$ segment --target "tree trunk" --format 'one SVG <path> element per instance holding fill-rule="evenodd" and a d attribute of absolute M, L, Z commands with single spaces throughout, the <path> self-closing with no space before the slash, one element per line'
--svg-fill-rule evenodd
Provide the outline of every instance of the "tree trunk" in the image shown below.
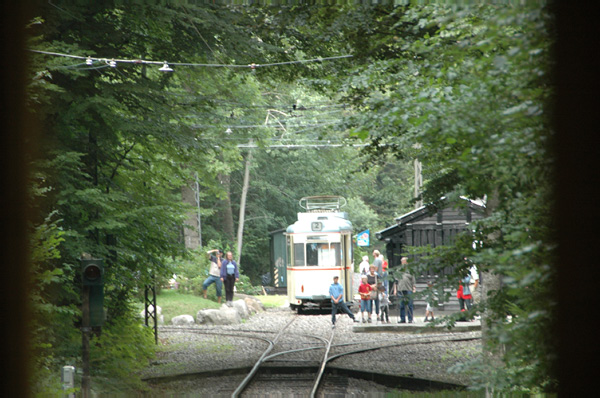
<path fill-rule="evenodd" d="M 252 149 L 249 149 L 245 165 L 245 171 L 242 191 L 241 196 L 239 215 L 238 229 L 237 234 L 237 261 L 239 265 L 242 253 L 243 236 L 245 217 L 245 210 L 247 193 L 249 188 L 249 172 L 252 159 Z M 249 142 L 252 143 L 252 140 Z"/>
<path fill-rule="evenodd" d="M 226 194 L 225 199 L 220 202 L 221 208 L 222 219 L 222 223 L 223 231 L 226 237 L 229 242 L 234 242 L 234 224 L 232 211 L 231 204 L 230 181 L 230 176 L 225 174 L 221 174 L 219 178 L 225 190 Z"/>
<path fill-rule="evenodd" d="M 195 249 L 201 246 L 199 216 L 199 212 L 196 192 L 191 185 L 197 183 L 189 181 L 189 185 L 181 187 L 183 202 L 194 206 L 194 209 L 189 211 L 186 216 L 183 230 L 184 242 L 186 249 Z"/>
<path fill-rule="evenodd" d="M 499 274 L 483 270 L 480 272 L 481 284 L 481 296 L 482 301 L 485 301 L 501 288 L 501 278 Z M 482 339 L 485 347 L 489 337 L 489 327 L 487 326 L 488 320 L 493 320 L 494 316 L 489 309 L 482 313 L 481 328 L 482 326 Z M 485 213 L 486 217 L 491 216 L 499 204 L 498 192 L 494 191 L 488 199 L 486 203 Z M 499 238 L 498 233 L 494 232 L 486 237 L 491 245 L 494 241 Z"/>

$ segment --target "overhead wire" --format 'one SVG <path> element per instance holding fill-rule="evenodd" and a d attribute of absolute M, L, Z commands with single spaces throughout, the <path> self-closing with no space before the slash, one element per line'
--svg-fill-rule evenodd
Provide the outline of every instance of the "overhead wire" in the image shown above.
<path fill-rule="evenodd" d="M 28 49 L 28 51 L 41 54 L 60 57 L 64 57 L 76 59 L 89 60 L 93 62 L 104 62 L 108 64 L 112 63 L 116 64 L 120 63 L 142 65 L 164 65 L 166 64 L 176 66 L 212 67 L 248 68 L 253 69 L 264 67 L 280 66 L 285 65 L 306 63 L 315 62 L 319 62 L 353 57 L 353 55 L 346 55 L 327 57 L 322 57 L 310 59 L 289 61 L 260 64 L 259 63 L 241 64 L 215 64 L 201 63 L 179 62 L 167 62 L 166 60 L 160 61 L 137 59 L 112 58 L 75 55 L 41 50 Z"/>
<path fill-rule="evenodd" d="M 274 123 L 266 125 L 265 124 L 245 125 L 230 125 L 224 124 L 220 125 L 198 124 L 192 124 L 191 127 L 194 128 L 224 128 L 239 129 L 262 128 L 266 128 L 281 129 L 279 124 Z M 288 128 L 300 127 L 304 128 L 309 127 L 317 127 L 331 125 L 335 124 L 339 122 L 338 120 L 334 120 L 323 123 L 319 123 L 299 125 L 295 125 L 285 126 Z"/>

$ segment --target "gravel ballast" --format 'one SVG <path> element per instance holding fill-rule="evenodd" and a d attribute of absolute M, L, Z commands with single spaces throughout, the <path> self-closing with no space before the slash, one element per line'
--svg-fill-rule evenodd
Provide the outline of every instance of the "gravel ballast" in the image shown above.
<path fill-rule="evenodd" d="M 146 379 L 154 392 L 166 392 L 209 395 L 220 395 L 224 388 L 230 388 L 245 377 L 245 373 L 233 374 L 227 370 L 252 367 L 268 346 L 264 338 L 271 339 L 290 321 L 295 320 L 281 336 L 272 353 L 294 349 L 323 346 L 323 340 L 332 337 L 331 314 L 297 315 L 288 308 L 272 308 L 254 315 L 238 325 L 216 326 L 196 325 L 192 328 L 176 327 L 159 327 L 160 350 L 157 359 L 143 373 L 142 377 Z M 479 339 L 455 341 L 450 339 L 479 337 L 479 332 L 431 332 L 427 333 L 399 332 L 353 333 L 353 328 L 356 324 L 346 315 L 338 315 L 329 357 L 338 353 L 347 352 L 376 345 L 397 344 L 400 345 L 343 356 L 328 363 L 328 367 L 378 373 L 384 375 L 403 376 L 455 384 L 467 384 L 468 380 L 464 375 L 447 373 L 448 368 L 458 362 L 465 362 L 475 357 L 481 348 Z M 296 365 L 317 366 L 322 359 L 323 349 L 316 349 L 278 356 L 264 366 L 275 367 Z M 361 387 L 357 391 L 373 393 L 378 392 L 385 393 L 393 390 L 373 383 L 355 379 L 348 384 Z M 164 378 L 183 374 L 191 375 L 186 378 Z"/>

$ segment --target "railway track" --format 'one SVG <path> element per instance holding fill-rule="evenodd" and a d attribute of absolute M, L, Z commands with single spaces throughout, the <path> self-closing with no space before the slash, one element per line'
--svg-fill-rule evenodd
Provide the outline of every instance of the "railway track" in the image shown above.
<path fill-rule="evenodd" d="M 294 318 L 286 324 L 277 334 L 274 339 L 269 341 L 269 346 L 263 353 L 259 359 L 258 359 L 250 372 L 238 386 L 232 394 L 232 398 L 235 398 L 239 396 L 247 386 L 255 375 L 259 368 L 264 362 L 268 355 L 272 350 L 274 346 L 279 339 L 281 335 L 297 318 Z"/>
<path fill-rule="evenodd" d="M 275 391 L 282 386 L 304 395 L 312 397 L 317 397 L 325 379 L 328 391 L 346 391 L 347 377 L 332 375 L 327 373 L 328 365 L 343 357 L 349 357 L 367 352 L 403 346 L 441 342 L 475 340 L 481 338 L 477 333 L 463 334 L 449 337 L 446 333 L 423 336 L 414 336 L 409 339 L 381 343 L 370 339 L 334 344 L 336 329 L 330 330 L 329 335 L 324 337 L 313 334 L 286 332 L 299 317 L 295 316 L 277 331 L 241 330 L 227 332 L 221 331 L 199 330 L 195 328 L 162 328 L 163 331 L 175 331 L 179 332 L 234 337 L 238 342 L 242 339 L 253 339 L 266 343 L 264 350 L 249 371 L 239 368 L 236 380 L 240 380 L 240 374 L 245 376 L 241 382 L 232 382 L 236 389 L 230 386 L 219 390 L 220 396 L 242 397 L 245 393 L 250 395 L 263 392 L 270 388 Z M 284 339 L 291 339 L 293 348 L 284 350 Z M 310 353 L 310 359 L 304 359 L 293 356 L 299 353 Z M 307 339 L 317 340 L 317 343 L 306 343 Z M 191 374 L 181 374 L 189 377 Z M 171 375 L 170 379 L 178 376 Z"/>

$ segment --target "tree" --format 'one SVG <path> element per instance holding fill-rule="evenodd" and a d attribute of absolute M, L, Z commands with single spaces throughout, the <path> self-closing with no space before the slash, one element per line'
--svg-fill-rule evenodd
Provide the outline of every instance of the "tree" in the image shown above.
<path fill-rule="evenodd" d="M 29 100 L 31 115 L 44 128 L 40 157 L 34 160 L 34 183 L 48 192 L 40 205 L 40 218 L 35 225 L 62 228 L 60 245 L 48 235 L 40 247 L 52 247 L 57 255 L 41 259 L 34 278 L 44 281 L 45 292 L 33 297 L 58 315 L 62 327 L 54 328 L 41 321 L 36 338 L 44 348 L 43 358 L 53 363 L 67 357 L 77 357 L 77 332 L 79 307 L 78 259 L 83 252 L 104 258 L 106 266 L 105 285 L 107 320 L 104 330 L 104 340 L 125 327 L 140 346 L 149 343 L 137 326 L 123 320 L 135 317 L 131 301 L 142 288 L 173 272 L 165 258 L 185 255 L 180 233 L 188 207 L 181 203 L 180 188 L 198 174 L 205 194 L 223 196 L 216 177 L 237 167 L 237 148 L 225 144 L 217 151 L 223 130 L 215 126 L 222 125 L 229 113 L 210 111 L 220 98 L 255 96 L 251 84 L 240 84 L 245 77 L 230 70 L 191 69 L 174 74 L 165 74 L 149 64 L 119 61 L 112 67 L 109 58 L 193 61 L 200 63 L 222 57 L 218 52 L 235 45 L 207 34 L 217 25 L 226 38 L 242 38 L 241 53 L 260 47 L 260 43 L 241 33 L 247 25 L 246 15 L 215 7 L 201 7 L 192 12 L 186 8 L 165 6 L 70 5 L 60 7 L 48 2 L 36 8 L 36 18 L 30 26 L 30 48 L 41 52 L 32 54 Z M 134 352 L 122 343 L 114 350 L 123 354 L 122 371 L 131 370 L 146 358 L 145 348 Z M 49 56 L 48 52 L 110 57 L 105 61 L 94 60 L 90 66 L 82 59 Z M 239 52 L 231 51 L 226 61 L 234 63 Z M 95 370 L 99 376 L 105 370 L 100 362 Z M 119 382 L 133 381 L 124 376 Z M 204 82 L 200 87 L 190 82 Z"/>
<path fill-rule="evenodd" d="M 386 21 L 365 43 L 371 43 L 372 62 L 355 68 L 342 88 L 357 110 L 349 121 L 356 136 L 370 141 L 374 147 L 389 146 L 391 151 L 406 157 L 418 157 L 424 164 L 425 189 L 423 196 L 426 202 L 438 203 L 442 195 L 452 199 L 463 195 L 472 198 L 487 198 L 488 219 L 478 224 L 475 237 L 461 240 L 445 254 L 436 250 L 437 264 L 442 267 L 460 264 L 461 257 L 468 254 L 484 274 L 484 285 L 497 285 L 488 300 L 485 314 L 492 323 L 486 334 L 488 349 L 501 355 L 503 368 L 493 363 L 477 382 L 479 386 L 496 389 L 516 388 L 554 390 L 552 347 L 554 343 L 545 331 L 549 327 L 553 313 L 554 302 L 551 298 L 554 270 L 550 265 L 553 254 L 550 219 L 550 171 L 553 160 L 546 147 L 551 135 L 547 115 L 547 103 L 552 93 L 548 79 L 550 37 L 548 33 L 550 21 L 547 10 L 534 7 L 518 10 L 509 6 L 485 6 L 461 9 L 438 6 L 422 7 L 397 7 L 389 10 Z M 507 313 L 514 315 L 510 323 L 501 322 Z M 474 239 L 479 243 L 475 249 L 471 246 Z M 464 272 L 464 266 L 456 272 Z"/>
<path fill-rule="evenodd" d="M 422 161 L 425 184 L 422 198 L 434 206 L 443 197 L 486 198 L 489 217 L 451 247 L 432 252 L 439 267 L 458 264 L 467 253 L 487 277 L 502 282 L 486 304 L 488 318 L 498 322 L 486 332 L 490 352 L 500 352 L 503 367 L 481 361 L 477 387 L 553 390 L 551 341 L 543 331 L 549 324 L 554 303 L 547 298 L 553 281 L 549 181 L 552 160 L 545 146 L 551 136 L 546 117 L 551 91 L 547 80 L 550 18 L 546 9 L 528 5 L 517 10 L 509 5 L 467 7 L 370 5 L 262 7 L 167 5 L 57 5 L 41 4 L 31 25 L 31 48 L 45 52 L 32 54 L 29 99 L 33 117 L 43 126 L 42 155 L 34 161 L 36 186 L 47 191 L 36 225 L 61 234 L 48 233 L 41 247 L 52 247 L 57 256 L 43 259 L 35 274 L 58 292 L 55 297 L 41 295 L 58 312 L 67 313 L 62 323 L 77 322 L 72 313 L 77 306 L 77 260 L 83 251 L 107 259 L 108 326 L 129 328 L 122 320 L 131 313 L 130 301 L 137 290 L 172 271 L 166 258 L 186 255 L 180 236 L 189 206 L 181 203 L 180 188 L 198 176 L 204 236 L 233 250 L 235 222 L 244 233 L 241 267 L 255 282 L 266 271 L 267 233 L 293 223 L 300 197 L 321 194 L 345 195 L 356 227 L 382 227 L 412 207 L 412 160 Z M 248 169 L 247 201 L 242 205 L 245 143 L 257 143 Z M 169 60 L 176 73 L 164 73 L 142 60 Z M 64 342 L 52 352 L 63 357 L 73 353 L 76 344 Z M 354 55 L 334 62 L 299 62 L 344 54 Z M 75 54 L 97 57 L 91 64 L 67 56 Z M 511 323 L 500 322 L 508 311 L 514 315 Z M 246 68 L 249 63 L 279 66 Z M 336 144 L 367 144 L 363 149 Z M 295 145 L 285 149 L 271 148 L 275 145 Z M 53 334 L 42 326 L 40 336 Z M 47 52 L 67 54 L 60 58 Z"/>

